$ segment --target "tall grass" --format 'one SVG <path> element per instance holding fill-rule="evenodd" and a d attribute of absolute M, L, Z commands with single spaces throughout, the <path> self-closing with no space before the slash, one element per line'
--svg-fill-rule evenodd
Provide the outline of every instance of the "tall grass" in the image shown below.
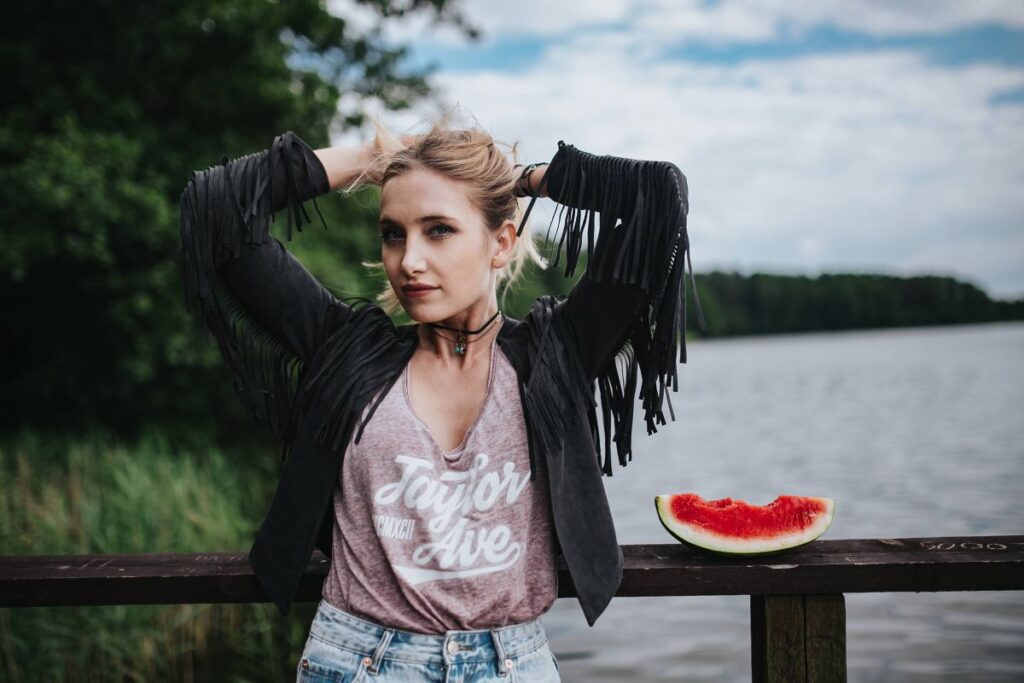
<path fill-rule="evenodd" d="M 259 452 L 227 452 L 183 447 L 163 434 L 149 434 L 129 445 L 100 432 L 73 439 L 49 437 L 28 432 L 0 440 L 0 554 L 61 554 L 66 553 L 247 551 L 276 482 L 279 462 L 271 445 Z M 0 680 L 16 683 L 32 681 L 278 681 L 291 679 L 316 605 L 297 605 L 289 617 L 283 617 L 272 604 L 242 605 L 134 606 L 0 609 Z"/>

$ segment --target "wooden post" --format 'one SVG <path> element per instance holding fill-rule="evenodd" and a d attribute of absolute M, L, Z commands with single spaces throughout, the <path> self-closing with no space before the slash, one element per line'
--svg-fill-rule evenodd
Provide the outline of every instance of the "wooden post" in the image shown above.
<path fill-rule="evenodd" d="M 756 683 L 843 683 L 847 680 L 846 669 L 845 606 L 842 593 L 816 595 L 751 595 L 751 628 L 752 680 Z"/>

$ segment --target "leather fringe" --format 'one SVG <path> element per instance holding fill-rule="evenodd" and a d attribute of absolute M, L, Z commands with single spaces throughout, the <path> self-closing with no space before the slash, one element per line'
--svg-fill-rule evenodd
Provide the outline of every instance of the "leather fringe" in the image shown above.
<path fill-rule="evenodd" d="M 262 244 L 271 238 L 269 227 L 277 210 L 288 209 L 287 238 L 291 240 L 293 221 L 297 230 L 312 221 L 301 204 L 326 190 L 310 181 L 311 148 L 290 130 L 275 137 L 270 149 L 231 160 L 223 156 L 220 165 L 193 173 L 180 198 L 181 262 L 185 291 L 185 306 L 190 312 L 197 304 L 207 333 L 216 340 L 240 398 L 260 426 L 288 444 L 294 431 L 295 401 L 303 370 L 301 359 L 240 306 L 217 274 L 224 261 L 239 258 L 243 244 Z M 314 200 L 317 214 L 324 220 Z"/>
<path fill-rule="evenodd" d="M 523 321 L 530 334 L 526 354 L 532 361 L 529 365 L 529 375 L 522 386 L 525 412 L 531 425 L 527 435 L 533 442 L 530 446 L 531 480 L 537 465 L 535 453 L 544 453 L 549 467 L 557 467 L 565 463 L 567 424 L 578 397 L 582 370 L 575 361 L 575 356 L 567 353 L 563 341 L 568 338 L 558 324 L 560 318 L 555 314 L 558 307 L 564 300 L 564 296 L 540 295 Z"/>
<path fill-rule="evenodd" d="M 324 403 L 324 417 L 314 438 L 315 442 L 336 451 L 346 451 L 350 437 L 356 429 L 354 442 L 358 442 L 369 419 L 415 350 L 417 339 L 413 326 L 396 327 L 386 313 L 375 303 L 363 297 L 353 297 L 343 301 L 352 303 L 335 309 L 339 314 L 338 321 L 328 321 L 328 328 L 332 331 L 326 342 L 310 364 L 310 372 L 303 382 L 295 402 L 300 410 L 316 397 Z M 357 407 L 365 406 L 376 393 L 376 399 L 361 418 Z"/>
<path fill-rule="evenodd" d="M 564 276 L 574 275 L 585 234 L 589 257 L 585 276 L 600 282 L 615 282 L 639 286 L 648 296 L 648 302 L 628 340 L 590 387 L 591 404 L 588 414 L 603 475 L 612 476 L 611 451 L 613 443 L 621 467 L 632 459 L 632 429 L 634 398 L 639 394 L 649 435 L 666 423 L 662 405 L 667 401 L 672 420 L 676 419 L 666 389 L 678 390 L 677 364 L 686 362 L 685 338 L 687 289 L 684 265 L 688 267 L 700 328 L 707 329 L 693 276 L 687 227 L 688 191 L 686 178 L 676 165 L 663 161 L 645 161 L 607 155 L 595 156 L 561 142 L 545 176 L 549 196 L 559 205 L 551 222 L 557 225 L 557 246 L 553 266 L 558 266 L 564 248 Z M 599 391 L 602 416 L 598 421 L 593 397 L 595 387 Z M 599 435 L 599 424 L 604 428 L 603 450 Z M 615 249 L 607 248 L 614 236 Z M 551 241 L 550 223 L 546 240 Z"/>

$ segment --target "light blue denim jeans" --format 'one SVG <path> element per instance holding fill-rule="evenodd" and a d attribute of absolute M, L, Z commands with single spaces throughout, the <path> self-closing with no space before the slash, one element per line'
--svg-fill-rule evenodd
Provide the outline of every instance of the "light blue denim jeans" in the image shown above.
<path fill-rule="evenodd" d="M 383 682 L 416 682 L 459 683 L 468 682 L 535 683 L 560 682 L 558 663 L 550 649 L 545 630 L 539 620 L 498 628 L 478 630 L 450 630 L 442 635 L 428 635 L 384 626 L 346 612 L 321 599 L 310 627 L 309 635 L 297 667 L 297 682 L 329 681 L 334 683 Z"/>

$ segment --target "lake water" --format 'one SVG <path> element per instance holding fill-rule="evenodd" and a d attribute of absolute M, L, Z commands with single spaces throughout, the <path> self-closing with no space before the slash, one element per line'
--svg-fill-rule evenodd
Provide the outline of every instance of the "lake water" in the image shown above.
<path fill-rule="evenodd" d="M 659 524 L 652 502 L 655 494 L 694 491 L 709 499 L 728 496 L 763 505 L 783 493 L 836 498 L 837 513 L 825 539 L 1008 534 L 1024 533 L 1021 499 L 1024 492 L 1024 323 L 995 324 L 757 337 L 699 341 L 688 344 L 688 363 L 680 367 L 681 390 L 672 396 L 677 420 L 649 437 L 640 418 L 634 427 L 634 460 L 605 481 L 621 544 L 675 542 Z M 749 600 L 746 596 L 616 598 L 591 629 L 574 599 L 560 599 L 543 619 L 566 681 L 750 681 Z M 1024 681 L 1024 592 L 958 593 L 846 594 L 849 675 L 852 682 Z"/>

